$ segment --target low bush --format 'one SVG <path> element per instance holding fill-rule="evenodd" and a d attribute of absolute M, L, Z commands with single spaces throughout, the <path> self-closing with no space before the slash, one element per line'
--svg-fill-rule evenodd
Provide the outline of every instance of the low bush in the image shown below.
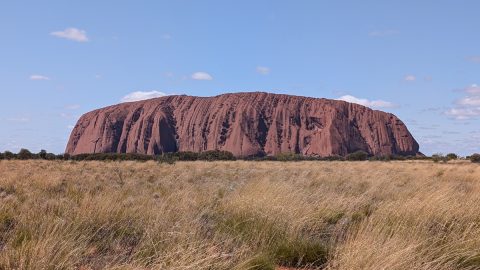
<path fill-rule="evenodd" d="M 346 159 L 343 156 L 335 155 L 331 156 L 330 156 L 322 158 L 322 160 L 329 161 L 343 161 Z"/>
<path fill-rule="evenodd" d="M 15 154 L 9 151 L 5 151 L 4 154 L 4 158 L 10 160 L 10 159 L 14 159 L 16 156 Z"/>
<path fill-rule="evenodd" d="M 440 162 L 444 162 L 444 163 L 448 161 L 448 158 L 442 154 L 440 153 L 436 153 L 438 154 L 433 154 L 431 157 L 432 161 L 436 163 Z"/>
<path fill-rule="evenodd" d="M 178 157 L 178 160 L 187 161 L 194 161 L 199 159 L 199 153 L 195 152 L 187 151 L 186 152 L 168 153 L 177 157 Z"/>
<path fill-rule="evenodd" d="M 226 151 L 222 151 L 214 150 L 212 151 L 207 151 L 199 153 L 198 158 L 198 160 L 212 161 L 217 160 L 234 160 L 236 159 L 234 155 L 230 152 Z"/>
<path fill-rule="evenodd" d="M 24 149 L 22 148 L 17 155 L 18 157 L 18 159 L 25 160 L 34 158 L 34 156 L 28 149 Z"/>
<path fill-rule="evenodd" d="M 47 159 L 47 151 L 42 149 L 37 155 L 40 159 Z"/>
<path fill-rule="evenodd" d="M 275 160 L 280 161 L 301 161 L 306 159 L 305 157 L 299 154 L 291 153 L 281 153 L 274 156 Z"/>
<path fill-rule="evenodd" d="M 92 161 L 146 161 L 153 160 L 162 163 L 174 164 L 177 161 L 195 161 L 199 160 L 206 161 L 229 161 L 238 159 L 230 152 L 226 151 L 214 150 L 202 152 L 193 152 L 189 151 L 183 152 L 175 152 L 163 153 L 159 155 L 152 155 L 132 153 L 89 153 L 73 155 L 66 154 L 55 154 L 42 150 L 38 153 L 34 154 L 27 149 L 22 149 L 17 154 L 7 151 L 0 153 L 0 160 L 4 159 L 8 160 L 13 159 L 18 159 L 25 160 L 32 159 L 55 160 Z M 340 161 L 348 160 L 353 161 L 361 161 L 365 160 L 378 161 L 403 160 L 414 160 L 431 159 L 436 162 L 452 159 L 454 154 L 450 154 L 446 157 L 438 154 L 431 157 L 423 157 L 395 155 L 373 156 L 369 157 L 368 153 L 364 151 L 357 151 L 347 155 L 346 157 L 335 155 L 325 157 L 317 156 L 305 156 L 301 154 L 289 152 L 281 153 L 274 156 L 269 156 L 264 153 L 255 155 L 238 158 L 242 160 L 253 161 Z"/>
<path fill-rule="evenodd" d="M 368 153 L 364 151 L 360 150 L 349 154 L 346 156 L 346 160 L 351 161 L 363 161 L 367 160 L 368 156 Z"/>
<path fill-rule="evenodd" d="M 476 153 L 474 155 L 473 153 L 470 157 L 469 155 L 469 160 L 474 163 L 480 163 L 480 154 Z"/>
<path fill-rule="evenodd" d="M 453 153 L 450 153 L 446 155 L 446 158 L 449 160 L 455 160 L 459 158 L 457 154 Z"/>

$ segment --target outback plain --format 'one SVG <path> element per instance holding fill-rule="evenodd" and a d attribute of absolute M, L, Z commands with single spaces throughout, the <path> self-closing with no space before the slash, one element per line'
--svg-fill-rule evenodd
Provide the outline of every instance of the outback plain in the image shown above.
<path fill-rule="evenodd" d="M 84 161 L 37 161 L 5 160 L 0 163 L 0 269 L 272 269 L 480 269 L 480 166 L 466 161 L 451 161 L 447 163 L 434 163 L 430 161 L 356 162 L 341 162 L 303 161 L 299 162 L 205 161 L 166 163 L 129 161 L 119 162 Z"/>

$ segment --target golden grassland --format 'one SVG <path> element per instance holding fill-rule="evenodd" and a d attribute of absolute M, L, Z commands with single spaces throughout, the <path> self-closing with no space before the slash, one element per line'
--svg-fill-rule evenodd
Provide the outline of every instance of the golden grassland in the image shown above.
<path fill-rule="evenodd" d="M 480 165 L 461 162 L 442 164 L 426 162 L 178 162 L 174 165 L 151 162 L 96 162 L 36 161 L 0 161 L 0 269 L 274 269 L 279 266 L 301 269 L 480 269 Z"/>

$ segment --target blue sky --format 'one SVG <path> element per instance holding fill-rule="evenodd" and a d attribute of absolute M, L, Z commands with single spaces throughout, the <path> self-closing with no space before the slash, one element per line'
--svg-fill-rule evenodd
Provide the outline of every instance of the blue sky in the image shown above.
<path fill-rule="evenodd" d="M 480 86 L 480 37 L 479 0 L 454 1 L 323 1 L 319 0 L 301 1 L 224 0 L 210 1 L 179 0 L 161 1 L 88 1 L 4 1 L 0 6 L 0 89 L 3 102 L 0 107 L 0 151 L 18 151 L 22 146 L 36 152 L 43 148 L 58 153 L 63 152 L 72 127 L 82 114 L 93 109 L 129 100 L 165 94 L 182 94 L 208 96 L 229 92 L 260 91 L 349 100 L 396 114 L 404 121 L 426 154 L 454 152 L 464 155 L 480 151 Z"/>

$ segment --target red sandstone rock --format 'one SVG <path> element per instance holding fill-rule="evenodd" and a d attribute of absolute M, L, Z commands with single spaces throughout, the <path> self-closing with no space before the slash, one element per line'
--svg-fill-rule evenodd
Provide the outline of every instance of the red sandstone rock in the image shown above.
<path fill-rule="evenodd" d="M 370 109 L 363 106 L 342 101 L 256 92 L 258 93 L 244 93 L 226 94 L 213 97 L 169 96 L 142 101 L 120 104 L 100 109 L 87 113 L 81 117 L 72 132 L 66 150 L 68 154 L 95 153 L 126 153 L 159 154 L 163 152 L 221 150 L 229 151 L 238 156 L 263 155 L 273 155 L 283 152 L 294 152 L 309 156 L 316 155 L 321 156 L 344 155 L 358 150 L 362 150 L 374 155 L 414 155 L 418 153 L 419 146 L 402 121 L 392 114 Z"/>

